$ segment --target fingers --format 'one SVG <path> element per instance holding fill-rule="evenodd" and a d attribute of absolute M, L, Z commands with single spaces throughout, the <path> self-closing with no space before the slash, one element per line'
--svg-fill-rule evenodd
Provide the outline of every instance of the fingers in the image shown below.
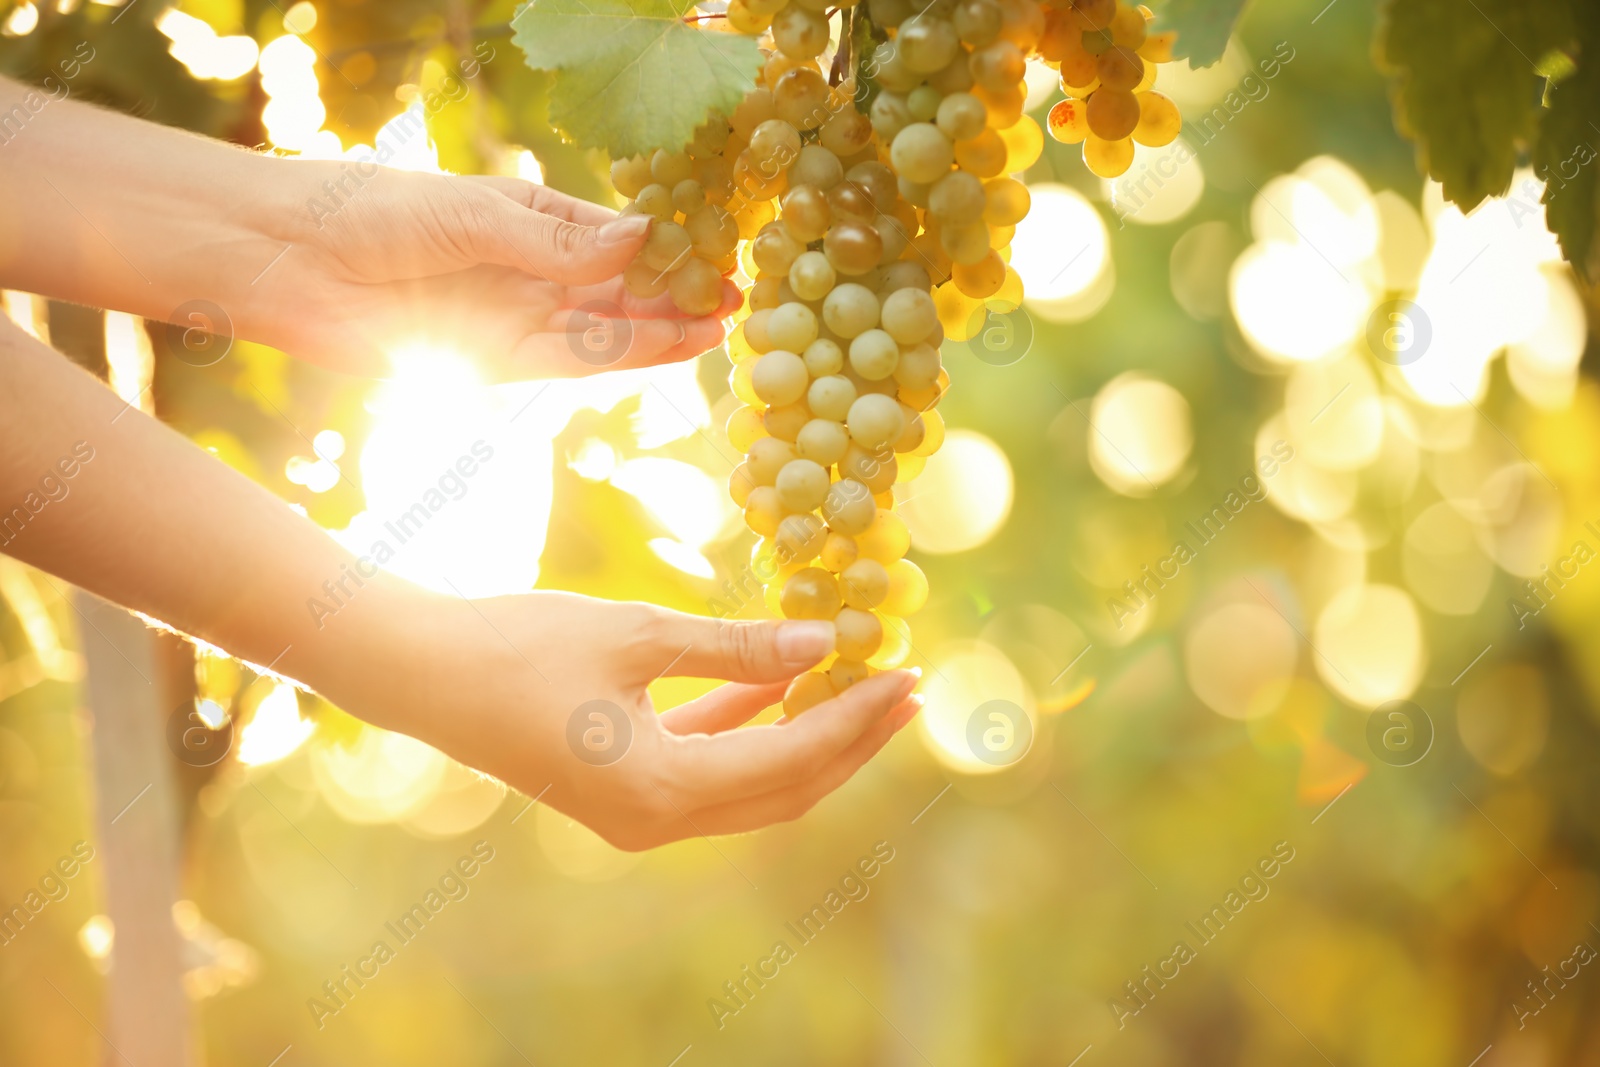
<path fill-rule="evenodd" d="M 670 676 L 705 677 L 752 683 L 786 680 L 821 661 L 834 647 L 835 634 L 832 622 L 805 620 L 774 622 L 722 620 L 658 609 L 651 618 L 648 639 L 664 659 L 676 657 L 668 669 Z"/>
<path fill-rule="evenodd" d="M 522 270 L 553 282 L 569 285 L 593 284 L 620 274 L 636 256 L 648 233 L 651 218 L 644 215 L 617 216 L 596 226 L 581 224 L 535 210 L 500 192 L 473 185 L 480 195 L 466 198 L 461 218 L 466 246 L 484 262 Z"/>
<path fill-rule="evenodd" d="M 517 178 L 492 175 L 471 175 L 466 179 L 493 190 L 530 209 L 584 226 L 600 226 L 617 216 L 617 212 L 607 207 L 565 194 L 547 186 Z"/>
<path fill-rule="evenodd" d="M 875 675 L 813 708 L 792 723 L 681 738 L 680 744 L 666 748 L 668 762 L 663 774 L 685 809 L 705 808 L 800 784 L 814 777 L 908 697 L 919 676 L 913 671 L 896 670 Z"/>
<path fill-rule="evenodd" d="M 746 799 L 716 805 L 692 813 L 693 827 L 703 834 L 727 834 L 748 832 L 776 823 L 797 819 L 846 782 L 912 720 L 923 705 L 923 697 L 912 694 L 825 765 L 820 772 L 805 782 Z"/>
<path fill-rule="evenodd" d="M 624 328 L 599 322 L 587 315 L 569 311 L 551 317 L 552 330 L 527 335 L 507 354 L 487 370 L 496 381 L 517 381 L 535 378 L 577 377 L 608 371 L 658 365 L 690 359 L 721 344 L 726 333 L 719 319 L 649 319 L 629 322 Z"/>
<path fill-rule="evenodd" d="M 714 734 L 742 725 L 783 698 L 787 682 L 776 682 L 755 686 L 732 684 L 722 686 L 706 695 L 663 713 L 659 718 L 662 725 L 671 733 L 682 735 L 699 733 Z"/>

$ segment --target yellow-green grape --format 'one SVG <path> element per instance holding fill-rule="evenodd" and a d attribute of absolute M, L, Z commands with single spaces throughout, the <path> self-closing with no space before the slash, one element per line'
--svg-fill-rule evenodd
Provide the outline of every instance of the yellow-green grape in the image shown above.
<path fill-rule="evenodd" d="M 979 178 L 963 170 L 953 170 L 930 185 L 927 200 L 928 209 L 943 226 L 974 223 L 984 215 L 985 202 L 984 185 Z"/>
<path fill-rule="evenodd" d="M 1132 49 L 1121 46 L 1114 46 L 1096 58 L 1096 73 L 1103 87 L 1131 91 L 1143 78 L 1145 67 L 1144 61 Z"/>
<path fill-rule="evenodd" d="M 1129 139 L 1107 140 L 1092 134 L 1083 143 L 1083 158 L 1088 169 L 1097 176 L 1106 179 L 1113 179 L 1126 172 L 1134 158 L 1134 146 Z"/>
<path fill-rule="evenodd" d="M 961 0 L 956 5 L 952 14 L 952 24 L 961 40 L 970 46 L 979 47 L 989 44 L 998 38 L 1003 18 L 999 5 L 992 0 Z"/>
<path fill-rule="evenodd" d="M 945 428 L 943 418 L 938 412 L 924 409 L 920 415 L 924 428 L 924 437 L 922 443 L 912 451 L 912 455 L 923 457 L 931 456 L 941 447 L 945 437 Z"/>
<path fill-rule="evenodd" d="M 885 269 L 883 282 L 878 291 L 880 302 L 890 294 L 901 289 L 910 288 L 920 289 L 927 292 L 931 287 L 931 278 L 928 268 L 920 261 L 920 257 L 914 256 L 889 265 Z"/>
<path fill-rule="evenodd" d="M 847 282 L 835 287 L 825 298 L 822 311 L 823 323 L 835 334 L 844 339 L 851 339 L 878 324 L 881 304 L 873 291 L 860 284 Z"/>
<path fill-rule="evenodd" d="M 667 290 L 669 282 L 668 272 L 655 269 L 641 259 L 636 259 L 625 268 L 623 274 L 624 284 L 630 294 L 641 299 L 651 299 L 660 295 Z"/>
<path fill-rule="evenodd" d="M 1026 185 L 1008 176 L 989 181 L 984 187 L 986 202 L 984 218 L 991 226 L 1014 226 L 1026 216 L 1032 200 Z"/>
<path fill-rule="evenodd" d="M 1090 131 L 1098 138 L 1109 141 L 1125 139 L 1131 134 L 1137 125 L 1140 113 L 1139 102 L 1130 90 L 1101 87 L 1088 98 L 1086 110 Z"/>
<path fill-rule="evenodd" d="M 729 476 L 729 491 L 730 497 L 737 506 L 742 509 L 746 506 L 750 495 L 756 486 L 749 473 L 748 466 L 744 463 L 740 463 Z"/>
<path fill-rule="evenodd" d="M 788 281 L 796 296 L 805 302 L 822 300 L 833 290 L 837 277 L 836 272 L 823 253 L 813 250 L 800 255 L 791 266 Z"/>
<path fill-rule="evenodd" d="M 956 58 L 960 50 L 960 40 L 956 30 L 951 23 L 939 18 L 928 17 L 916 19 L 902 26 L 895 41 L 900 58 L 908 68 L 922 74 L 928 74 L 944 68 Z"/>
<path fill-rule="evenodd" d="M 890 148 L 890 158 L 896 173 L 914 182 L 931 183 L 946 173 L 954 161 L 954 150 L 951 140 L 935 125 L 925 122 L 910 124 L 896 134 Z"/>
<path fill-rule="evenodd" d="M 930 85 L 922 84 L 906 95 L 907 109 L 915 121 L 922 122 L 934 121 L 942 95 Z"/>
<path fill-rule="evenodd" d="M 864 662 L 845 659 L 841 657 L 829 667 L 828 676 L 836 693 L 841 693 L 870 676 L 871 671 Z"/>
<path fill-rule="evenodd" d="M 1024 295 L 1024 287 L 1020 276 L 1009 264 L 1006 269 L 1006 277 L 999 290 L 986 300 L 986 305 L 1003 313 L 1014 310 L 1021 305 Z"/>
<path fill-rule="evenodd" d="M 706 260 L 690 256 L 669 278 L 668 287 L 676 307 L 686 315 L 695 316 L 706 316 L 714 312 L 721 304 L 723 279 L 714 266 Z"/>
<path fill-rule="evenodd" d="M 639 193 L 632 206 L 633 211 L 649 215 L 661 221 L 672 221 L 676 211 L 672 203 L 671 192 L 668 186 L 657 183 L 652 183 L 645 186 Z"/>
<path fill-rule="evenodd" d="M 782 468 L 797 457 L 794 447 L 790 442 L 769 436 L 756 440 L 748 450 L 746 463 L 749 468 L 750 475 L 756 484 L 762 486 L 773 486 Z"/>
<path fill-rule="evenodd" d="M 801 357 L 810 375 L 814 378 L 826 377 L 837 374 L 843 368 L 844 356 L 841 346 L 835 341 L 825 338 L 819 338 L 806 347 Z"/>
<path fill-rule="evenodd" d="M 779 597 L 784 616 L 793 619 L 832 620 L 843 604 L 836 578 L 826 570 L 816 567 L 807 567 L 794 573 L 784 583 Z"/>
<path fill-rule="evenodd" d="M 842 158 L 854 155 L 867 147 L 871 141 L 873 130 L 870 120 L 852 105 L 846 105 L 833 114 L 823 123 L 819 135 L 819 143 Z"/>
<path fill-rule="evenodd" d="M 781 305 L 775 309 L 767 324 L 769 337 L 777 348 L 796 353 L 803 352 L 807 346 L 817 339 L 818 323 L 815 312 L 803 303 L 789 302 Z"/>
<path fill-rule="evenodd" d="M 954 149 L 955 162 L 961 169 L 979 178 L 990 178 L 1000 175 L 1004 169 L 1008 153 L 1005 143 L 997 131 L 987 128 L 975 137 L 955 144 Z"/>
<path fill-rule="evenodd" d="M 851 340 L 849 348 L 849 365 L 860 377 L 869 381 L 878 381 L 889 378 L 893 373 L 899 357 L 899 349 L 893 337 L 884 330 L 875 328 L 864 332 Z"/>
<path fill-rule="evenodd" d="M 896 381 L 901 387 L 919 388 L 926 387 L 936 381 L 941 367 L 939 352 L 930 345 L 918 343 L 902 350 L 894 375 Z"/>
<path fill-rule="evenodd" d="M 838 462 L 846 452 L 850 439 L 847 428 L 840 422 L 824 418 L 813 418 L 799 432 L 795 444 L 796 453 L 803 458 L 828 467 Z"/>
<path fill-rule="evenodd" d="M 830 374 L 812 381 L 807 392 L 807 402 L 812 412 L 819 418 L 841 423 L 847 418 L 851 406 L 857 399 L 858 391 L 850 378 L 839 374 Z"/>
<path fill-rule="evenodd" d="M 871 492 L 865 483 L 849 478 L 831 484 L 821 507 L 822 515 L 834 532 L 850 537 L 863 533 L 872 525 L 876 512 Z"/>
<path fill-rule="evenodd" d="M 952 281 L 961 292 L 974 299 L 985 299 L 998 291 L 1005 280 L 1006 265 L 994 251 L 990 250 L 984 258 L 973 264 L 956 264 L 953 270 Z"/>
<path fill-rule="evenodd" d="M 762 413 L 754 408 L 734 408 L 733 414 L 728 415 L 728 442 L 744 454 L 753 449 L 756 443 L 766 439 L 766 428 L 762 423 Z"/>
<path fill-rule="evenodd" d="M 771 27 L 774 42 L 784 55 L 798 59 L 811 59 L 820 55 L 825 49 L 829 41 L 829 28 L 827 19 L 823 13 L 807 9 L 791 2 L 775 15 Z"/>
<path fill-rule="evenodd" d="M 902 617 L 917 613 L 925 605 L 929 595 L 929 586 L 926 576 L 917 565 L 906 559 L 900 558 L 887 565 L 887 592 L 879 607 L 885 614 Z"/>
<path fill-rule="evenodd" d="M 785 515 L 776 488 L 763 485 L 753 488 L 746 502 L 744 517 L 748 527 L 763 537 L 772 537 L 776 532 L 779 524 Z"/>
<path fill-rule="evenodd" d="M 876 509 L 875 517 L 869 527 L 856 537 L 859 557 L 874 560 L 887 567 L 904 557 L 910 546 L 910 534 L 903 520 L 894 512 L 880 507 Z M 905 614 L 886 605 L 884 609 L 888 614 Z M 891 591 L 893 577 L 891 571 Z"/>
<path fill-rule="evenodd" d="M 825 237 L 823 250 L 830 263 L 839 274 L 854 276 L 864 274 L 880 263 L 884 246 L 881 237 L 873 227 L 865 223 L 850 221 L 839 221 L 832 226 Z"/>
<path fill-rule="evenodd" d="M 756 127 L 763 122 L 776 117 L 776 108 L 774 96 L 770 90 L 765 88 L 757 88 L 747 93 L 729 117 L 729 124 L 734 134 L 747 144 Z"/>
<path fill-rule="evenodd" d="M 893 486 L 898 471 L 898 464 L 891 450 L 885 447 L 880 451 L 866 450 L 853 441 L 837 465 L 842 479 L 858 481 L 874 494 L 886 491 Z"/>
<path fill-rule="evenodd" d="M 805 251 L 805 246 L 792 235 L 779 223 L 774 223 L 763 229 L 751 244 L 750 255 L 755 265 L 762 273 L 780 277 L 787 274 L 796 258 Z"/>
<path fill-rule="evenodd" d="M 1151 64 L 1173 62 L 1173 47 L 1176 41 L 1176 31 L 1165 31 L 1160 33 L 1148 34 L 1143 44 L 1138 47 L 1139 56 Z"/>
<path fill-rule="evenodd" d="M 819 672 L 808 672 L 798 676 L 790 682 L 783 699 L 784 714 L 792 720 L 810 709 L 831 699 L 837 695 L 829 675 Z"/>
<path fill-rule="evenodd" d="M 993 129 L 1002 130 L 1015 124 L 1022 116 L 1026 95 L 1024 87 L 1020 84 L 998 92 L 976 85 L 972 91 L 985 104 L 988 125 Z"/>
<path fill-rule="evenodd" d="M 1182 119 L 1177 107 L 1170 98 L 1159 92 L 1149 91 L 1138 95 L 1140 110 L 1138 122 L 1132 133 L 1132 139 L 1139 144 L 1149 147 L 1161 147 L 1169 144 L 1177 137 L 1182 125 Z"/>
<path fill-rule="evenodd" d="M 861 396 L 852 404 L 846 421 L 852 440 L 864 450 L 875 452 L 887 449 L 904 429 L 904 418 L 899 403 L 892 397 L 874 393 Z"/>
<path fill-rule="evenodd" d="M 764 406 L 760 398 L 755 392 L 752 380 L 754 366 L 756 361 L 752 359 L 747 359 L 734 365 L 729 377 L 730 389 L 742 403 L 755 407 Z"/>
<path fill-rule="evenodd" d="M 728 24 L 736 32 L 742 35 L 754 37 L 766 31 L 772 21 L 771 16 L 756 14 L 744 0 L 730 0 L 726 12 Z"/>
<path fill-rule="evenodd" d="M 810 459 L 798 458 L 784 466 L 779 472 L 775 485 L 781 502 L 787 511 L 798 513 L 810 512 L 820 506 L 827 494 L 830 485 L 828 471 L 824 466 Z"/>
<path fill-rule="evenodd" d="M 745 342 L 753 352 L 759 354 L 768 352 L 775 347 L 771 342 L 767 332 L 767 323 L 772 313 L 770 309 L 753 312 L 742 321 Z"/>
<path fill-rule="evenodd" d="M 876 199 L 867 187 L 854 181 L 847 181 L 827 191 L 829 206 L 836 220 L 871 223 L 880 214 Z"/>
<path fill-rule="evenodd" d="M 794 352 L 776 349 L 761 356 L 755 363 L 752 375 L 752 385 L 757 395 L 764 403 L 776 407 L 795 403 L 805 392 L 810 381 L 803 362 Z"/>
<path fill-rule="evenodd" d="M 940 229 L 940 241 L 942 247 L 955 266 L 975 264 L 993 253 L 987 224 L 980 222 L 945 226 Z"/>
<path fill-rule="evenodd" d="M 783 226 L 798 240 L 807 244 L 824 236 L 832 219 L 832 213 L 825 191 L 815 185 L 797 182 L 784 195 L 781 202 Z"/>
<path fill-rule="evenodd" d="M 1053 139 L 1060 143 L 1069 144 L 1079 144 L 1090 134 L 1084 102 L 1079 100 L 1069 98 L 1058 102 L 1052 107 L 1048 115 L 1048 128 Z"/>
<path fill-rule="evenodd" d="M 901 130 L 915 121 L 905 97 L 887 90 L 879 93 L 869 108 L 869 119 L 871 128 L 881 143 L 891 143 Z"/>
<path fill-rule="evenodd" d="M 816 129 L 828 118 L 829 88 L 827 81 L 813 66 L 792 68 L 779 77 L 772 91 L 778 117 L 800 130 Z"/>
<path fill-rule="evenodd" d="M 1027 170 L 1037 163 L 1042 154 L 1044 146 L 1044 133 L 1038 123 L 1030 116 L 1023 116 L 1019 121 L 1000 131 L 1000 135 L 1007 148 L 1007 159 L 1005 168 L 1008 173 L 1020 173 Z"/>
<path fill-rule="evenodd" d="M 773 310 L 783 302 L 783 278 L 766 276 L 755 279 L 746 296 L 746 302 L 752 311 L 763 310 Z"/>
<path fill-rule="evenodd" d="M 1070 94 L 1075 89 L 1087 86 L 1097 80 L 1097 57 L 1085 50 L 1082 45 L 1082 35 L 1080 31 L 1076 41 L 1068 46 L 1059 64 L 1060 79 L 1063 90 Z"/>
<path fill-rule="evenodd" d="M 808 184 L 825 191 L 830 190 L 845 178 L 843 166 L 836 154 L 821 146 L 813 144 L 801 149 L 796 160 L 791 167 L 789 178 L 791 184 Z"/>
<path fill-rule="evenodd" d="M 957 92 L 945 96 L 939 103 L 935 117 L 936 126 L 954 143 L 976 137 L 987 127 L 987 115 L 982 102 L 969 92 Z"/>
<path fill-rule="evenodd" d="M 629 199 L 635 199 L 645 187 L 651 183 L 650 160 L 642 155 L 614 160 L 609 171 L 613 187 L 620 195 Z"/>
<path fill-rule="evenodd" d="M 769 434 L 776 438 L 791 443 L 795 441 L 800 430 L 811 416 L 804 402 L 770 407 L 763 417 L 763 423 Z"/>
<path fill-rule="evenodd" d="M 927 290 L 919 288 L 903 288 L 892 293 L 883 301 L 880 315 L 884 331 L 900 345 L 909 346 L 920 345 L 938 326 L 937 310 L 931 295 Z"/>
<path fill-rule="evenodd" d="M 686 152 L 672 152 L 659 148 L 652 156 L 650 167 L 652 180 L 670 189 L 693 175 L 693 162 Z"/>
<path fill-rule="evenodd" d="M 889 587 L 889 573 L 883 565 L 874 560 L 864 559 L 853 562 L 841 572 L 839 582 L 844 602 L 848 607 L 863 610 L 875 609 L 885 601 Z"/>
<path fill-rule="evenodd" d="M 848 660 L 865 660 L 876 652 L 882 643 L 883 633 L 879 619 L 872 612 L 846 607 L 840 610 L 834 620 L 836 632 L 835 648 L 840 658 Z"/>
<path fill-rule="evenodd" d="M 1119 4 L 1111 20 L 1110 27 L 1113 40 L 1119 46 L 1137 50 L 1147 41 L 1148 28 L 1147 20 L 1137 6 L 1128 6 Z"/>
<path fill-rule="evenodd" d="M 707 202 L 704 188 L 701 183 L 691 177 L 677 183 L 672 189 L 672 201 L 675 211 L 686 216 L 701 208 L 705 207 Z"/>
<path fill-rule="evenodd" d="M 903 430 L 893 443 L 893 451 L 898 454 L 913 452 L 921 444 L 925 434 L 925 429 L 920 411 L 902 403 Z"/>
<path fill-rule="evenodd" d="M 1026 68 L 1025 56 L 1017 46 L 1008 41 L 998 40 L 973 51 L 969 59 L 969 66 L 976 85 L 990 92 L 1003 92 L 1022 83 Z"/>
<path fill-rule="evenodd" d="M 1010 41 L 1025 53 L 1033 51 L 1037 46 L 1043 34 L 1045 25 L 1045 13 L 1038 3 L 1027 0 L 1001 0 L 1003 18 L 1001 37 Z"/>
<path fill-rule="evenodd" d="M 892 616 L 879 615 L 884 631 L 884 640 L 877 653 L 867 661 L 870 667 L 877 670 L 889 670 L 897 668 L 904 664 L 912 650 L 909 625 L 903 620 Z"/>
<path fill-rule="evenodd" d="M 785 565 L 801 566 L 815 560 L 824 546 L 827 535 L 827 527 L 814 515 L 807 513 L 787 515 L 779 524 L 774 537 L 774 542 L 779 560 Z"/>
<path fill-rule="evenodd" d="M 855 562 L 858 554 L 854 538 L 839 532 L 829 531 L 820 553 L 819 560 L 823 567 L 833 573 L 841 573 Z"/>
<path fill-rule="evenodd" d="M 672 221 L 658 221 L 653 224 L 639 255 L 639 259 L 655 270 L 664 272 L 674 270 L 690 257 L 692 241 L 684 227 Z"/>
<path fill-rule="evenodd" d="M 899 94 L 906 94 L 922 80 L 920 73 L 911 69 L 905 62 L 895 41 L 887 41 L 877 46 L 871 57 L 874 79 L 883 89 Z"/>
<path fill-rule="evenodd" d="M 721 256 L 735 250 L 739 238 L 737 224 L 731 214 L 719 207 L 706 206 L 687 214 L 683 225 L 690 238 L 695 253 L 708 258 Z"/>

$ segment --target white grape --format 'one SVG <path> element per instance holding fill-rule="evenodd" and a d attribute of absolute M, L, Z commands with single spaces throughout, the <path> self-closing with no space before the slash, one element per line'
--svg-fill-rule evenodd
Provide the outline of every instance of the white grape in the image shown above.
<path fill-rule="evenodd" d="M 847 419 L 847 423 L 852 439 L 863 449 L 869 451 L 884 449 L 899 437 L 904 428 L 904 417 L 899 402 L 892 397 L 874 393 L 861 396 L 852 404 Z"/>
<path fill-rule="evenodd" d="M 774 407 L 792 404 L 805 393 L 809 380 L 805 365 L 799 356 L 789 351 L 774 349 L 759 357 L 752 370 L 752 387 L 762 401 Z"/>
<path fill-rule="evenodd" d="M 902 288 L 890 294 L 882 303 L 881 318 L 883 329 L 901 345 L 916 345 L 930 335 L 938 325 L 937 309 L 932 297 L 926 290 L 915 288 Z"/>
<path fill-rule="evenodd" d="M 778 474 L 775 485 L 780 501 L 790 512 L 801 513 L 812 511 L 822 504 L 830 485 L 827 469 L 816 461 L 804 458 L 797 458 L 784 466 Z"/>
<path fill-rule="evenodd" d="M 841 370 L 844 364 L 844 353 L 839 344 L 831 339 L 819 338 L 807 346 L 802 355 L 802 359 L 810 376 L 817 379 L 836 374 Z"/>
<path fill-rule="evenodd" d="M 795 449 L 798 456 L 824 466 L 831 466 L 844 456 L 850 442 L 848 430 L 841 422 L 826 418 L 814 418 L 803 427 L 797 437 Z"/>
<path fill-rule="evenodd" d="M 822 315 L 824 323 L 839 337 L 847 339 L 852 338 L 877 324 L 879 316 L 879 302 L 875 293 L 864 285 L 856 283 L 844 283 L 834 288 L 824 300 Z"/>
<path fill-rule="evenodd" d="M 807 394 L 808 404 L 812 412 L 819 418 L 843 423 L 858 395 L 858 390 L 849 378 L 837 373 L 815 379 L 810 385 Z"/>
<path fill-rule="evenodd" d="M 803 303 L 791 302 L 782 304 L 774 309 L 767 325 L 768 335 L 777 349 L 797 353 L 803 352 L 818 336 L 818 323 L 816 314 Z"/>
<path fill-rule="evenodd" d="M 852 340 L 849 349 L 850 366 L 863 378 L 869 381 L 877 381 L 889 378 L 893 373 L 899 357 L 898 345 L 892 336 L 883 329 L 874 328 L 863 332 Z"/>

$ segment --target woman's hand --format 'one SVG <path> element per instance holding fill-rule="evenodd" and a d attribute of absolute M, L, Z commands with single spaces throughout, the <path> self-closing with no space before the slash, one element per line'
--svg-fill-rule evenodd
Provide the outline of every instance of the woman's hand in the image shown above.
<path fill-rule="evenodd" d="M 721 319 L 740 306 L 738 291 L 725 281 L 723 304 L 714 315 L 692 319 L 679 313 L 667 295 L 643 302 L 627 292 L 619 277 L 646 240 L 649 218 L 623 215 L 526 181 L 496 177 L 462 177 L 415 173 L 357 164 L 277 160 L 277 178 L 289 192 L 271 199 L 272 209 L 257 213 L 253 224 L 278 245 L 281 256 L 232 303 L 222 305 L 240 334 L 334 369 L 373 377 L 389 374 L 391 354 L 420 346 L 456 350 L 473 357 L 491 380 L 561 377 L 689 359 L 720 344 L 724 334 Z"/>
<path fill-rule="evenodd" d="M 915 715 L 922 698 L 911 695 L 917 673 L 903 670 L 878 674 L 789 722 L 737 729 L 782 698 L 786 682 L 833 651 L 832 623 L 720 621 L 641 604 L 603 601 L 562 593 L 537 593 L 475 601 L 433 596 L 397 612 L 374 603 L 367 614 L 399 620 L 410 636 L 401 647 L 374 648 L 385 664 L 340 665 L 339 676 L 319 686 L 343 707 L 377 724 L 409 733 L 559 809 L 621 848 L 639 850 L 689 836 L 742 832 L 797 818 L 851 776 Z M 736 682 L 658 716 L 646 688 L 662 676 L 713 677 Z M 344 622 L 343 613 L 328 622 L 330 630 Z"/>

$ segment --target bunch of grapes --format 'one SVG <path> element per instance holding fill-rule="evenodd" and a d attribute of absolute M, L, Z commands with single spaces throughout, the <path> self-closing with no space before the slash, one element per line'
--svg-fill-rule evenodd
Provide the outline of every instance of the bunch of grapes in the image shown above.
<path fill-rule="evenodd" d="M 911 649 L 906 616 L 925 605 L 929 583 L 907 554 L 911 535 L 895 508 L 894 486 L 914 478 L 945 438 L 938 404 L 950 382 L 939 351 L 946 337 L 969 338 L 986 309 L 1012 311 L 1023 299 L 1021 278 L 1008 265 L 1010 237 L 1029 209 L 1029 190 L 1016 178 L 1043 153 L 1044 132 L 1024 111 L 1026 61 L 1033 54 L 1082 77 L 1097 158 L 1143 128 L 1140 108 L 1161 122 L 1140 51 L 1171 47 L 1145 35 L 1144 14 L 1096 0 L 1049 6 L 1033 0 L 870 0 L 857 12 L 845 1 L 843 57 L 825 68 L 831 5 L 817 0 L 729 0 L 726 29 L 760 37 L 768 54 L 759 84 L 727 118 L 713 116 L 684 148 L 614 162 L 612 184 L 657 221 L 625 282 L 642 299 L 668 293 L 685 314 L 715 311 L 724 276 L 748 281 L 746 305 L 729 339 L 732 391 L 743 404 L 728 420 L 727 438 L 746 457 L 730 478 L 730 492 L 759 540 L 752 564 L 772 576 L 766 602 L 786 618 L 832 620 L 837 632 L 836 655 L 821 669 L 798 677 L 784 699 L 786 713 L 793 717 L 876 671 L 902 664 Z M 1133 118 L 1112 124 L 1098 113 L 1132 106 Z M 873 34 L 861 56 L 854 51 L 862 18 Z"/>
<path fill-rule="evenodd" d="M 1108 179 L 1119 177 L 1132 164 L 1135 143 L 1159 148 L 1174 141 L 1183 123 L 1174 101 L 1154 89 L 1158 64 L 1171 61 L 1175 33 L 1148 33 L 1148 24 L 1152 16 L 1148 8 L 1127 6 L 1116 0 L 1080 0 L 1070 7 L 1050 8 L 1047 14 L 1047 29 L 1039 48 L 1040 58 L 1060 71 L 1062 89 L 1068 96 L 1049 111 L 1048 126 L 1052 137 L 1065 144 L 1082 144 L 1084 163 L 1095 175 Z"/>

